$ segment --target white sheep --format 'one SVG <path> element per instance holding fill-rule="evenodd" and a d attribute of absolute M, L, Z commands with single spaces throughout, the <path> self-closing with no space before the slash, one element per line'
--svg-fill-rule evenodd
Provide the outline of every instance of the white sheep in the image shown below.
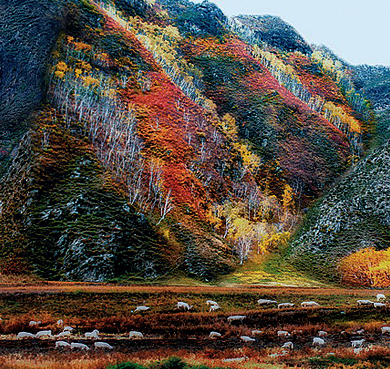
<path fill-rule="evenodd" d="M 52 337 L 52 331 L 50 330 L 41 330 L 43 331 L 38 331 L 36 334 L 36 338 L 47 337 Z"/>
<path fill-rule="evenodd" d="M 258 305 L 265 306 L 277 304 L 277 301 L 266 299 L 260 299 L 258 300 L 257 301 Z"/>
<path fill-rule="evenodd" d="M 63 331 L 56 335 L 57 338 L 69 337 L 71 334 L 71 332 L 69 331 Z"/>
<path fill-rule="evenodd" d="M 290 341 L 285 343 L 281 346 L 283 347 L 281 348 L 290 349 L 292 350 L 294 347 L 293 343 Z"/>
<path fill-rule="evenodd" d="M 329 334 L 325 331 L 318 331 L 317 335 L 320 337 L 325 337 Z"/>
<path fill-rule="evenodd" d="M 354 348 L 354 351 L 353 349 L 354 354 L 359 355 L 363 349 L 363 347 L 357 347 L 359 348 Z"/>
<path fill-rule="evenodd" d="M 55 344 L 55 348 L 65 347 L 69 347 L 70 349 L 71 345 L 67 342 L 63 341 L 57 341 Z"/>
<path fill-rule="evenodd" d="M 371 306 L 375 303 L 369 300 L 357 300 L 357 305 L 360 306 Z"/>
<path fill-rule="evenodd" d="M 139 312 L 146 311 L 150 309 L 150 307 L 146 306 L 137 306 L 137 307 L 134 312 Z"/>
<path fill-rule="evenodd" d="M 301 303 L 301 306 L 304 307 L 313 307 L 320 306 L 317 302 L 311 301 L 305 301 Z"/>
<path fill-rule="evenodd" d="M 241 362 L 242 362 L 248 359 L 247 358 L 246 356 L 238 358 L 233 358 L 223 359 L 222 362 L 228 363 Z"/>
<path fill-rule="evenodd" d="M 35 334 L 34 334 L 27 332 L 19 332 L 17 336 L 17 339 L 33 338 L 35 338 Z"/>
<path fill-rule="evenodd" d="M 382 308 L 387 306 L 386 303 L 375 302 L 374 304 L 373 304 L 375 308 Z"/>
<path fill-rule="evenodd" d="M 245 320 L 246 316 L 240 315 L 236 315 L 238 316 L 229 316 L 227 319 L 229 323 L 233 321 L 240 321 L 242 322 L 244 318 Z"/>
<path fill-rule="evenodd" d="M 261 335 L 263 332 L 264 331 L 258 330 L 252 330 L 251 334 L 254 335 Z"/>
<path fill-rule="evenodd" d="M 351 341 L 351 344 L 353 348 L 357 348 L 362 346 L 365 341 L 365 339 L 360 339 L 362 340 L 357 340 Z"/>
<path fill-rule="evenodd" d="M 287 331 L 277 331 L 277 336 L 280 337 L 286 337 L 290 336 L 290 333 Z"/>
<path fill-rule="evenodd" d="M 85 337 L 89 339 L 99 339 L 99 331 L 96 329 L 91 332 L 87 332 L 85 333 Z"/>
<path fill-rule="evenodd" d="M 71 332 L 75 329 L 73 327 L 69 326 L 65 326 L 63 329 L 63 331 L 69 331 Z"/>
<path fill-rule="evenodd" d="M 292 303 L 281 303 L 279 304 L 278 305 L 278 309 L 287 308 L 293 307 L 296 305 Z"/>
<path fill-rule="evenodd" d="M 222 335 L 218 332 L 212 331 L 211 333 L 210 331 L 209 337 L 214 339 L 217 338 L 222 337 Z"/>
<path fill-rule="evenodd" d="M 390 334 L 390 327 L 388 326 L 383 326 L 385 327 L 381 327 L 381 333 L 384 334 Z"/>
<path fill-rule="evenodd" d="M 248 336 L 240 336 L 240 338 L 242 341 L 247 343 L 248 342 L 254 342 L 255 340 L 255 339 Z"/>
<path fill-rule="evenodd" d="M 112 346 L 105 342 L 95 342 L 94 344 L 95 348 L 113 349 L 113 346 Z"/>
<path fill-rule="evenodd" d="M 377 294 L 376 297 L 377 301 L 384 301 L 386 300 L 386 296 L 383 294 Z"/>
<path fill-rule="evenodd" d="M 57 326 L 62 326 L 64 323 L 65 322 L 61 319 L 60 318 L 57 322 Z"/>
<path fill-rule="evenodd" d="M 189 303 L 181 302 L 177 302 L 177 309 L 189 310 L 193 307 L 188 304 Z"/>
<path fill-rule="evenodd" d="M 30 321 L 29 324 L 30 327 L 35 326 L 38 324 L 36 321 Z"/>
<path fill-rule="evenodd" d="M 89 350 L 90 348 L 86 345 L 82 343 L 71 343 L 71 349 L 76 349 Z"/>
<path fill-rule="evenodd" d="M 210 312 L 215 311 L 221 308 L 220 307 L 219 305 L 211 305 L 209 311 Z"/>
<path fill-rule="evenodd" d="M 313 343 L 311 344 L 315 345 L 319 345 L 317 346 L 323 345 L 325 344 L 325 340 L 321 338 L 317 337 L 314 337 L 313 339 Z"/>
<path fill-rule="evenodd" d="M 130 331 L 129 336 L 129 338 L 138 339 L 144 338 L 144 336 L 141 332 L 135 331 Z"/>
<path fill-rule="evenodd" d="M 218 303 L 212 300 L 207 300 L 206 303 L 208 305 L 218 305 Z"/>
<path fill-rule="evenodd" d="M 356 332 L 359 336 L 360 335 L 364 334 L 365 330 L 363 329 L 359 329 L 361 330 L 357 330 Z"/>

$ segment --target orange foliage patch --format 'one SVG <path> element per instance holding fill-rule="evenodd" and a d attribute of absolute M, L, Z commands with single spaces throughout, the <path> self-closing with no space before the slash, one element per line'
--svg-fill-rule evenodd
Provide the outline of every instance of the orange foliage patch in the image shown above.
<path fill-rule="evenodd" d="M 390 249 L 378 251 L 371 247 L 369 248 L 363 249 L 348 256 L 341 261 L 339 266 L 339 270 L 341 274 L 341 278 L 344 283 L 365 286 L 386 287 L 390 287 Z"/>

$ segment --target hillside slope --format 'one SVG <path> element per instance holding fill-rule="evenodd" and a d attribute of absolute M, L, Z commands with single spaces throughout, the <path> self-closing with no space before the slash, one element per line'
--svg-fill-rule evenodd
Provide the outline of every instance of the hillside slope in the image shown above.
<path fill-rule="evenodd" d="M 380 149 L 376 150 L 355 166 L 321 199 L 309 213 L 303 226 L 296 236 L 292 245 L 291 258 L 295 264 L 306 270 L 312 270 L 313 274 L 337 279 L 337 261 L 357 250 L 364 248 L 373 247 L 380 250 L 390 248 L 390 206 L 389 202 L 390 194 L 390 157 L 389 144 Z"/>
<path fill-rule="evenodd" d="M 63 27 L 63 31 L 43 46 L 38 42 L 33 51 L 41 56 L 35 78 L 47 70 L 45 87 L 31 99 L 29 111 L 45 96 L 44 101 L 29 120 L 29 126 L 1 182 L 0 263 L 3 273 L 30 272 L 48 279 L 85 280 L 106 280 L 120 277 L 151 279 L 178 272 L 206 280 L 214 279 L 259 254 L 267 252 L 288 239 L 301 216 L 301 208 L 308 206 L 363 153 L 368 123 L 364 115 L 354 110 L 338 82 L 312 54 L 298 34 L 278 18 L 263 20 L 268 30 L 274 24 L 283 31 L 276 42 L 270 34 L 267 45 L 255 38 L 247 41 L 231 30 L 227 18 L 211 3 L 194 4 L 186 0 L 124 1 L 69 0 L 64 8 L 58 7 L 54 16 Z M 260 18 L 247 18 L 246 28 L 251 21 L 257 27 Z M 29 40 L 28 27 L 18 30 Z M 17 125 L 23 122 L 25 113 L 17 117 Z M 284 43 L 294 45 L 286 48 L 278 42 L 284 37 Z M 27 95 L 16 99 L 21 107 Z M 12 128 L 12 122 L 5 120 L 5 129 Z M 16 79 L 19 72 L 14 70 L 11 79 Z"/>

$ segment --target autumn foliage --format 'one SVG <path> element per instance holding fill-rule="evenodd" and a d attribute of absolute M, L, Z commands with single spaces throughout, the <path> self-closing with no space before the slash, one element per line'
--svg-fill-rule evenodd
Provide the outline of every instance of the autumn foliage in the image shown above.
<path fill-rule="evenodd" d="M 390 249 L 384 250 L 375 250 L 373 247 L 363 249 L 348 256 L 341 261 L 339 266 L 342 282 L 349 284 L 374 287 L 390 287 Z"/>

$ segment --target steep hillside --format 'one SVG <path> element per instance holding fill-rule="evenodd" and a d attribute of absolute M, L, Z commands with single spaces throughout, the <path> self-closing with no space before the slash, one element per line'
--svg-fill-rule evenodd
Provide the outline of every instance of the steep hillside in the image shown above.
<path fill-rule="evenodd" d="M 338 81 L 310 51 L 297 33 L 278 18 L 245 18 L 245 27 L 262 27 L 262 35 L 246 41 L 239 36 L 242 30 L 236 25 L 233 33 L 224 14 L 212 3 L 194 4 L 188 1 L 69 0 L 64 8 L 53 1 L 54 17 L 63 27 L 61 34 L 42 45 L 38 42 L 33 51 L 40 55 L 36 77 L 47 70 L 45 87 L 31 99 L 28 112 L 45 96 L 44 102 L 28 121 L 30 129 L 25 134 L 1 183 L 0 262 L 2 273 L 30 272 L 48 279 L 103 280 L 121 277 L 151 279 L 178 272 L 206 280 L 214 279 L 259 254 L 265 253 L 287 240 L 300 218 L 300 209 L 309 205 L 362 154 L 369 123 L 364 115 L 355 110 Z M 27 27 L 18 31 L 30 40 Z M 14 117 L 20 125 L 27 113 Z M 19 71 L 14 70 L 10 80 L 17 80 Z M 25 95 L 14 99 L 22 106 Z M 18 15 L 9 15 L 17 23 Z M 8 130 L 13 124 L 6 120 Z"/>
<path fill-rule="evenodd" d="M 339 276 L 336 271 L 340 260 L 355 251 L 365 248 L 372 247 L 382 250 L 390 247 L 390 205 L 388 200 L 390 195 L 390 155 L 389 146 L 385 145 L 384 147 L 375 151 L 355 166 L 319 201 L 309 213 L 303 226 L 297 234 L 292 245 L 291 258 L 295 264 L 306 270 L 311 270 L 313 274 L 337 279 Z"/>
<path fill-rule="evenodd" d="M 44 94 L 43 81 L 45 71 L 50 52 L 57 38 L 64 21 L 61 2 L 54 3 L 51 1 L 17 0 L 2 1 L 0 3 L 0 96 L 0 177 L 9 160 L 9 156 L 26 129 L 22 123 L 41 101 Z"/>
<path fill-rule="evenodd" d="M 389 249 L 389 208 L 387 183 L 389 179 L 388 167 L 389 163 L 388 146 L 390 121 L 386 88 L 390 75 L 390 69 L 386 67 L 377 67 L 363 66 L 353 67 L 344 62 L 325 47 L 315 48 L 313 57 L 323 65 L 328 75 L 336 78 L 344 89 L 346 98 L 354 109 L 353 116 L 371 122 L 365 139 L 375 150 L 366 158 L 355 166 L 344 176 L 335 185 L 314 207 L 309 213 L 303 225 L 295 236 L 291 248 L 291 258 L 297 266 L 310 271 L 315 275 L 351 283 L 373 286 L 387 286 L 388 277 L 383 277 L 387 272 L 388 257 L 379 250 Z M 371 105 L 375 110 L 370 110 Z M 381 259 L 383 264 L 378 263 Z"/>

